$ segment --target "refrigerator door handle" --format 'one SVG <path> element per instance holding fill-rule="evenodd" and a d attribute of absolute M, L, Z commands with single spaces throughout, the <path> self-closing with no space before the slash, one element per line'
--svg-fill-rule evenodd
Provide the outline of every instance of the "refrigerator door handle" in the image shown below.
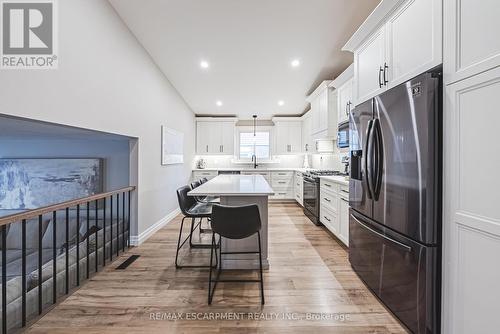
<path fill-rule="evenodd" d="M 374 183 L 373 181 L 374 187 L 373 194 L 375 200 L 378 200 L 380 194 L 382 182 L 383 166 L 383 149 L 382 136 L 380 124 L 380 120 L 375 118 L 373 125 L 373 133 L 375 145 L 375 153 L 374 160 L 375 158 L 374 169 Z"/>
<path fill-rule="evenodd" d="M 366 133 L 367 141 L 366 139 L 365 158 L 365 174 L 366 180 L 368 187 L 368 199 L 374 199 L 373 176 L 373 162 L 372 160 L 373 156 L 372 152 L 373 148 L 373 120 L 368 121 L 367 135 Z"/>
<path fill-rule="evenodd" d="M 395 244 L 406 250 L 407 252 L 411 252 L 412 248 L 409 246 L 391 238 L 369 227 L 356 218 L 355 216 L 351 214 L 351 218 L 353 219 L 359 224 L 366 229 L 382 238 Z"/>

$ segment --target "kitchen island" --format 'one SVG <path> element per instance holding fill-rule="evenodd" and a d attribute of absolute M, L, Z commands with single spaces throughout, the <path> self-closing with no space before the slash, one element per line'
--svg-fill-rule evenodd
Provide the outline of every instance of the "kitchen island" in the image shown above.
<path fill-rule="evenodd" d="M 237 206 L 253 204 L 257 204 L 259 208 L 262 226 L 261 232 L 262 252 L 262 259 L 264 268 L 269 268 L 268 255 L 268 197 L 275 193 L 264 177 L 260 175 L 219 175 L 189 192 L 188 196 L 219 196 L 221 205 Z M 226 269 L 257 269 L 259 266 L 258 258 L 251 254 L 227 254 L 222 257 L 222 266 Z M 223 239 L 222 246 L 222 252 L 237 252 L 254 251 L 258 249 L 257 235 L 255 235 L 244 239 L 236 240 Z"/>

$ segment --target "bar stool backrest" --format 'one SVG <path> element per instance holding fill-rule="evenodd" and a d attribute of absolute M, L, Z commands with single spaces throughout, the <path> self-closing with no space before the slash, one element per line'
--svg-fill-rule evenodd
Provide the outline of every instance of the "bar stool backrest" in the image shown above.
<path fill-rule="evenodd" d="M 196 204 L 196 198 L 192 196 L 188 196 L 187 193 L 191 190 L 190 186 L 187 185 L 177 189 L 177 195 L 179 206 L 181 210 L 181 211 L 185 216 L 189 216 L 188 210 Z"/>
<path fill-rule="evenodd" d="M 217 205 L 218 204 L 212 206 L 211 224 L 212 230 L 223 237 L 230 239 L 242 239 L 250 236 L 261 230 L 261 222 L 259 209 L 257 205 L 255 204 L 243 206 L 231 206 Z"/>
<path fill-rule="evenodd" d="M 191 188 L 194 189 L 198 187 L 202 184 L 201 180 L 197 180 L 199 181 L 193 181 L 191 184 Z"/>
<path fill-rule="evenodd" d="M 209 180 L 205 177 L 201 178 L 203 179 L 200 179 L 201 184 L 203 184 L 207 182 Z"/>

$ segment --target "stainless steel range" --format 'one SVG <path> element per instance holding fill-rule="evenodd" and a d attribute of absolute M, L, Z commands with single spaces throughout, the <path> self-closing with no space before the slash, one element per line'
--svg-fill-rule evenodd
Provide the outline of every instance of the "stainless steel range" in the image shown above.
<path fill-rule="evenodd" d="M 347 175 L 338 171 L 328 170 L 313 170 L 307 172 L 303 174 L 303 197 L 304 213 L 314 224 L 318 225 L 322 225 L 319 219 L 320 195 L 320 176 L 343 175 Z"/>

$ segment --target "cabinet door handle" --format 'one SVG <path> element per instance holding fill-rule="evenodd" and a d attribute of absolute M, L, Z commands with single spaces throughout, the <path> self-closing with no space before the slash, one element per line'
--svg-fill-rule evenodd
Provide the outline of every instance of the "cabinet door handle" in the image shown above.
<path fill-rule="evenodd" d="M 381 79 L 381 75 L 384 70 L 383 69 L 381 65 L 379 68 L 378 74 L 379 88 L 382 88 L 383 84 Z"/>
<path fill-rule="evenodd" d="M 328 187 L 331 187 L 331 185 L 326 183 L 324 185 Z"/>
<path fill-rule="evenodd" d="M 305 150 L 307 153 L 308 149 L 308 144 L 305 144 Z"/>
<path fill-rule="evenodd" d="M 206 145 L 206 152 L 208 152 L 208 145 Z"/>
<path fill-rule="evenodd" d="M 387 85 L 388 81 L 386 75 L 387 69 L 388 71 L 388 66 L 386 62 L 384 62 L 383 79 L 384 85 Z"/>
<path fill-rule="evenodd" d="M 280 184 L 286 184 L 286 182 L 277 182 Z"/>
<path fill-rule="evenodd" d="M 343 198 L 341 198 L 341 200 L 347 203 L 349 203 L 349 201 Z"/>
<path fill-rule="evenodd" d="M 331 202 L 331 200 L 327 198 L 323 198 L 328 202 Z"/>
<path fill-rule="evenodd" d="M 341 191 L 348 194 L 349 192 L 349 191 L 341 189 Z"/>
<path fill-rule="evenodd" d="M 331 222 L 331 220 L 325 216 L 324 217 L 327 221 Z"/>

